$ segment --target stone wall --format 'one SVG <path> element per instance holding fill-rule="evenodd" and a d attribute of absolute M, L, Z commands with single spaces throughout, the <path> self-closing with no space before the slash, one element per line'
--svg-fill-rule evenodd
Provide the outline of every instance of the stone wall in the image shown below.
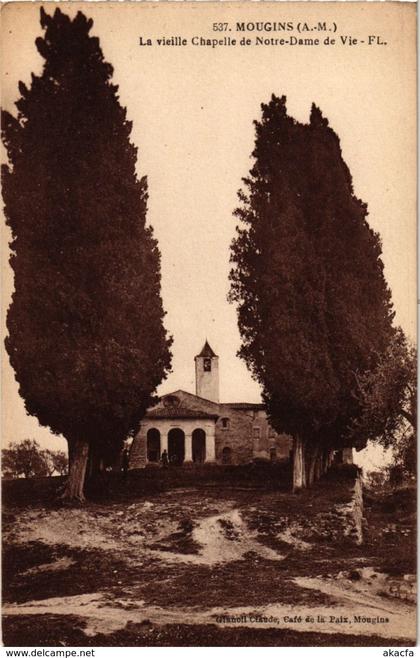
<path fill-rule="evenodd" d="M 216 461 L 221 462 L 223 451 L 226 447 L 231 450 L 231 464 L 238 464 L 249 463 L 253 458 L 252 432 L 253 412 L 239 411 L 223 408 L 220 412 L 224 415 L 216 422 Z M 227 429 L 223 427 L 222 419 L 227 419 L 228 424 Z"/>
<path fill-rule="evenodd" d="M 353 483 L 349 480 L 349 486 L 351 489 L 351 497 L 349 502 L 344 504 L 334 504 L 329 512 L 318 515 L 317 519 L 321 533 L 330 539 L 338 540 L 343 538 L 347 538 L 352 542 L 358 545 L 363 544 L 363 528 L 365 521 L 363 514 L 363 492 L 362 481 L 359 470 L 357 471 Z"/>
<path fill-rule="evenodd" d="M 252 435 L 253 457 L 263 459 L 273 459 L 276 461 L 281 461 L 288 460 L 290 456 L 290 452 L 293 447 L 293 441 L 291 437 L 285 434 L 277 434 L 268 422 L 266 411 L 261 409 L 252 412 L 252 424 L 251 431 Z M 273 450 L 273 456 L 270 455 Z"/>
<path fill-rule="evenodd" d="M 352 499 L 347 505 L 339 506 L 338 510 L 341 515 L 344 526 L 344 535 L 353 539 L 355 543 L 359 545 L 363 543 L 363 525 L 364 521 L 363 512 L 363 488 L 360 473 L 357 474 L 352 494 Z"/>

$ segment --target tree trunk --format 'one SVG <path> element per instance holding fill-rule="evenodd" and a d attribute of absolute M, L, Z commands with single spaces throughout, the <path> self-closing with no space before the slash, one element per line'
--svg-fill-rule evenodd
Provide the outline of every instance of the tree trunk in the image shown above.
<path fill-rule="evenodd" d="M 123 449 L 121 449 L 117 454 L 114 459 L 112 465 L 112 472 L 117 473 L 121 473 L 122 471 L 122 457 Z"/>
<path fill-rule="evenodd" d="M 321 459 L 321 475 L 325 475 L 327 471 L 328 467 L 328 449 L 324 448 L 322 452 Z"/>
<path fill-rule="evenodd" d="M 69 474 L 70 470 L 70 466 L 73 460 L 74 450 L 74 442 L 71 441 L 67 439 L 68 453 L 68 473 L 66 474 Z"/>
<path fill-rule="evenodd" d="M 69 442 L 69 474 L 65 490 L 62 496 L 62 500 L 70 501 L 85 502 L 84 491 L 83 493 L 89 450 L 89 443 L 79 440 L 72 443 L 71 450 Z"/>
<path fill-rule="evenodd" d="M 305 452 L 306 466 L 307 486 L 311 486 L 315 479 L 315 467 L 319 452 L 319 445 L 315 444 L 314 446 L 308 446 Z"/>
<path fill-rule="evenodd" d="M 86 472 L 86 480 L 93 480 L 99 476 L 101 472 L 101 464 L 102 458 L 100 453 L 97 447 L 90 445 L 89 450 Z"/>
<path fill-rule="evenodd" d="M 323 455 L 322 451 L 320 451 L 316 459 L 315 464 L 315 472 L 314 476 L 316 481 L 319 480 L 322 475 Z"/>
<path fill-rule="evenodd" d="M 331 454 L 331 449 L 329 448 L 324 448 L 321 455 L 321 475 L 324 475 L 328 470 L 330 466 Z"/>
<path fill-rule="evenodd" d="M 295 436 L 293 440 L 293 490 L 294 492 L 303 488 L 306 486 L 305 468 L 304 449 L 304 444 L 300 436 Z"/>

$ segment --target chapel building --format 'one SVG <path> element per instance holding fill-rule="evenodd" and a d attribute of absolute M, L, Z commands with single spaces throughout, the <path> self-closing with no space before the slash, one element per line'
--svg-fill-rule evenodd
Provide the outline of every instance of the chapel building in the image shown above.
<path fill-rule="evenodd" d="M 140 468 L 160 463 L 163 451 L 167 451 L 170 464 L 178 465 L 210 463 L 229 464 L 245 464 L 256 460 L 285 461 L 289 460 L 292 447 L 292 440 L 290 436 L 276 433 L 269 423 L 264 405 L 257 403 L 243 403 L 239 402 L 225 403 L 219 402 L 219 359 L 206 340 L 203 350 L 195 357 L 195 369 L 196 391 L 195 395 L 182 390 L 178 390 L 163 396 L 155 407 L 149 408 L 134 439 L 130 452 L 130 468 Z"/>

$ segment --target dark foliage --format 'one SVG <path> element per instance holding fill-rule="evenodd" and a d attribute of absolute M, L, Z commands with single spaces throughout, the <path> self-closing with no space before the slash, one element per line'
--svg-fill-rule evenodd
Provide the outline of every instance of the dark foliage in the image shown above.
<path fill-rule="evenodd" d="M 164 314 L 160 294 L 160 255 L 151 228 L 146 225 L 147 180 L 136 176 L 137 149 L 130 143 L 131 124 L 118 100 L 117 87 L 111 83 L 112 66 L 104 61 L 98 38 L 88 35 L 93 24 L 80 11 L 73 21 L 58 9 L 49 17 L 41 7 L 41 23 L 46 35 L 36 40 L 37 49 L 45 61 L 41 76 L 33 75 L 30 88 L 19 82 L 18 117 L 3 112 L 2 133 L 10 164 L 3 168 L 3 189 L 7 222 L 12 232 L 11 263 L 15 277 L 15 290 L 8 314 L 6 346 L 28 414 L 36 416 L 41 424 L 73 441 L 81 439 L 97 445 L 102 452 L 112 452 L 143 415 L 155 390 L 170 369 L 170 343 L 163 325 Z"/>
<path fill-rule="evenodd" d="M 339 139 L 317 107 L 313 105 L 309 124 L 301 124 L 286 114 L 286 99 L 273 96 L 268 105 L 262 104 L 262 119 L 256 123 L 255 162 L 239 194 L 241 205 L 235 212 L 241 223 L 231 249 L 232 270 L 230 300 L 237 303 L 242 346 L 239 353 L 254 376 L 261 384 L 272 422 L 277 430 L 338 447 L 348 424 L 359 412 L 358 403 L 352 394 L 355 384 L 355 371 L 363 372 L 373 367 L 390 342 L 393 315 L 390 294 L 384 278 L 379 236 L 367 225 L 367 206 L 354 195 L 351 175 L 342 157 Z"/>
<path fill-rule="evenodd" d="M 35 440 L 26 439 L 18 443 L 12 443 L 1 451 L 1 462 L 2 478 L 11 479 L 22 477 L 29 478 L 38 478 L 52 475 L 56 469 L 56 465 L 61 467 L 62 461 L 64 466 L 67 461 L 64 453 L 46 450 L 42 450 L 40 446 Z M 62 475 L 61 468 L 56 470 Z"/>
<path fill-rule="evenodd" d="M 356 385 L 354 394 L 362 411 L 353 421 L 348 430 L 349 439 L 362 435 L 386 448 L 392 447 L 394 455 L 394 462 L 390 468 L 389 475 L 403 480 L 416 475 L 417 409 L 417 349 L 409 343 L 402 329 L 398 328 L 386 351 L 379 359 L 374 369 L 356 374 Z"/>

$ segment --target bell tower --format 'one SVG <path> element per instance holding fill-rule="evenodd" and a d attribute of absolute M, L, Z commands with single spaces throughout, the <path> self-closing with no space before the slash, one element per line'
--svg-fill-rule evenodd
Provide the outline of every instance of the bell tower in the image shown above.
<path fill-rule="evenodd" d="M 194 359 L 195 361 L 196 387 L 196 395 L 211 401 L 219 403 L 219 367 L 218 363 L 219 357 L 214 353 L 207 340 L 206 341 L 201 351 Z"/>

